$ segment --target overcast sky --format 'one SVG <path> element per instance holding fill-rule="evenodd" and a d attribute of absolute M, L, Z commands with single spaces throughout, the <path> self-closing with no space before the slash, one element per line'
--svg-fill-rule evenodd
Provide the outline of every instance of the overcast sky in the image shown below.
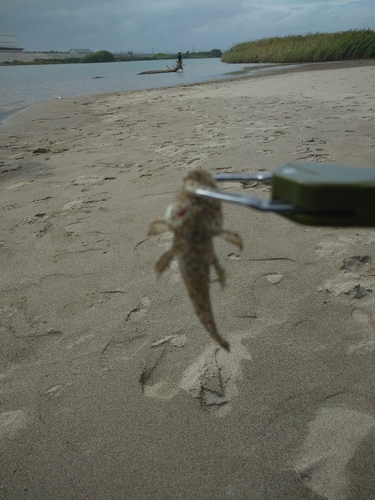
<path fill-rule="evenodd" d="M 0 32 L 16 34 L 19 46 L 28 51 L 45 51 L 49 50 L 66 51 L 72 48 L 88 48 L 95 51 L 105 49 L 112 52 L 131 51 L 138 53 L 164 52 L 169 53 L 218 49 L 225 51 L 235 44 L 265 37 L 322 32 L 333 32 L 351 29 L 375 28 L 375 0 L 260 0 L 256 1 L 244 0 L 0 0 Z"/>

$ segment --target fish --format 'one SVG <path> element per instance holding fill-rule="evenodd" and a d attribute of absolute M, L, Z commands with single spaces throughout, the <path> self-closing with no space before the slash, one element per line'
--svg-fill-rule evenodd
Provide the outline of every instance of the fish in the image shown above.
<path fill-rule="evenodd" d="M 173 232 L 173 238 L 171 247 L 159 257 L 154 266 L 158 279 L 169 266 L 173 259 L 177 259 L 180 272 L 193 307 L 201 323 L 217 343 L 226 350 L 230 350 L 229 344 L 219 333 L 214 319 L 210 296 L 210 269 L 212 265 L 215 270 L 222 289 L 225 284 L 225 271 L 219 262 L 214 250 L 213 238 L 217 236 L 235 245 L 241 250 L 243 245 L 241 236 L 237 233 L 223 229 L 223 216 L 220 200 L 200 196 L 195 193 L 196 188 L 211 189 L 217 189 L 216 183 L 211 173 L 204 170 L 195 169 L 190 171 L 184 176 L 181 189 L 172 203 L 167 209 L 163 219 L 155 219 L 150 223 L 148 235 L 159 235 L 166 232 Z"/>

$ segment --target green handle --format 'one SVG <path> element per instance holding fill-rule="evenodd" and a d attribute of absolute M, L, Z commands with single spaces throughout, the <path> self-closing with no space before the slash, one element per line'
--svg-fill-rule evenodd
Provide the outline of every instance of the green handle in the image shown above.
<path fill-rule="evenodd" d="M 336 226 L 375 227 L 375 169 L 351 167 L 321 163 L 294 162 L 277 167 L 273 173 L 272 182 L 272 199 L 292 204 L 297 208 L 296 212 L 279 213 L 296 222 L 309 225 Z"/>

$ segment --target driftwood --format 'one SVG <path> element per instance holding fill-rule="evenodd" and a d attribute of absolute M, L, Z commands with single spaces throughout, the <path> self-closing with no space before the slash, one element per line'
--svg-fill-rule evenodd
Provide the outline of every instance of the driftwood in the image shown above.
<path fill-rule="evenodd" d="M 138 72 L 139 75 L 148 74 L 168 73 L 176 72 L 180 70 L 184 71 L 183 70 L 183 65 L 182 61 L 176 61 L 176 63 L 174 67 L 173 68 L 169 68 L 167 65 L 167 69 L 159 70 L 150 70 L 139 73 Z"/>

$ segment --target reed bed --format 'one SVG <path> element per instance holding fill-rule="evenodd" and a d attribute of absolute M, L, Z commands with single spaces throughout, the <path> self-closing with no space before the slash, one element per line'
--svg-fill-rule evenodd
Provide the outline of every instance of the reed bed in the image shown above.
<path fill-rule="evenodd" d="M 262 39 L 251 42 L 247 42 L 236 45 L 223 53 L 222 61 L 228 63 L 283 63 L 316 62 L 375 58 L 375 32 L 370 29 L 362 29 L 331 33 L 320 33 L 301 35 L 291 35 L 283 37 L 277 37 Z"/>

